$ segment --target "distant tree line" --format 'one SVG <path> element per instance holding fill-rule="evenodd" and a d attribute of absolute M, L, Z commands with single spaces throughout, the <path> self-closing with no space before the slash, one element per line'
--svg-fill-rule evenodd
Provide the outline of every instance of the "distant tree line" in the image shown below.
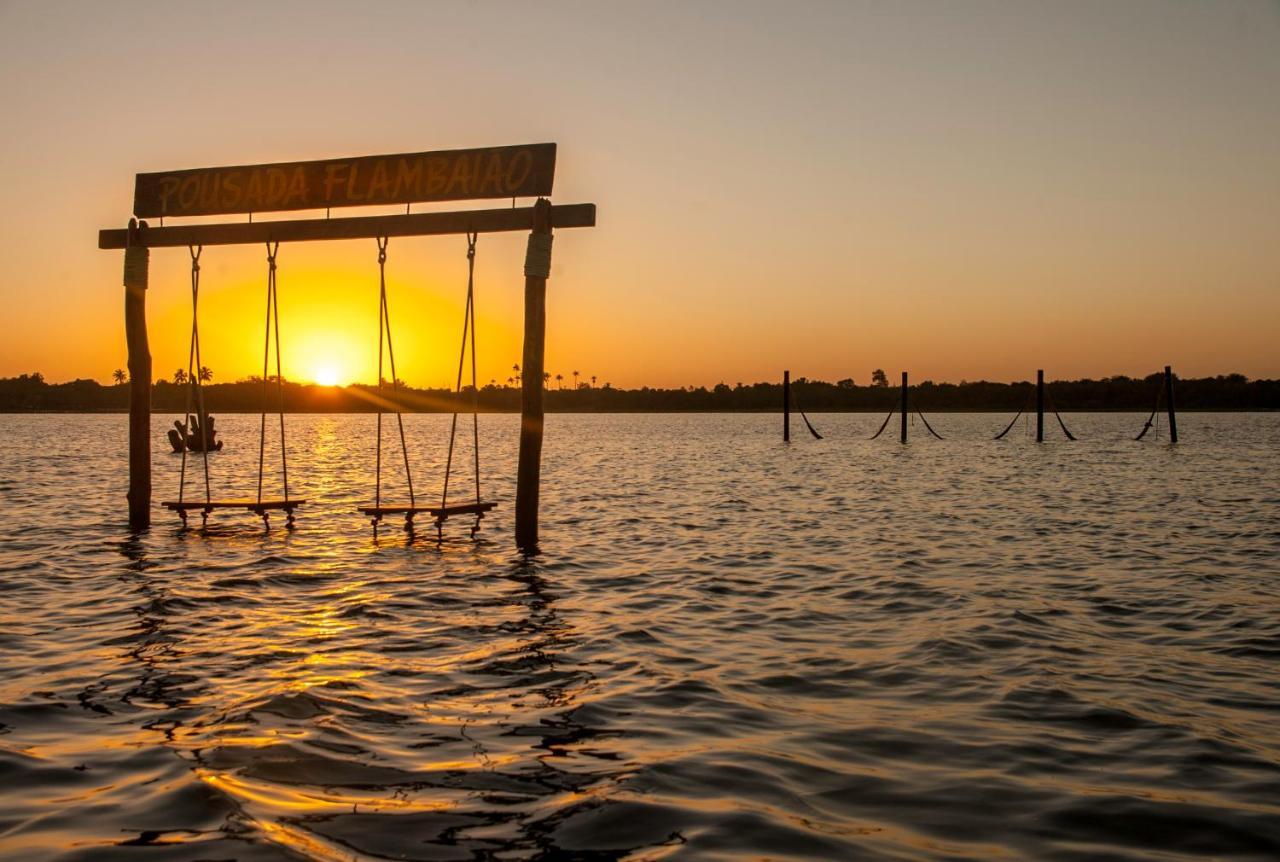
<path fill-rule="evenodd" d="M 707 387 L 618 389 L 608 384 L 567 389 L 549 387 L 543 395 L 547 412 L 658 412 L 777 411 L 781 409 L 781 383 L 773 382 Z M 0 379 L 0 412 L 59 411 L 63 412 L 126 411 L 130 389 L 120 377 L 115 385 L 105 386 L 88 379 L 50 384 L 38 373 Z M 1047 386 L 1053 403 L 1061 411 L 1151 410 L 1162 380 L 1160 374 L 1143 378 L 1115 377 L 1052 382 Z M 1280 410 L 1280 380 L 1249 380 L 1239 373 L 1199 379 L 1178 379 L 1175 393 L 1179 410 Z M 983 381 L 953 384 L 924 381 L 911 387 L 913 403 L 924 411 L 1013 412 L 1026 404 L 1034 389 L 1033 382 L 996 383 Z M 875 385 L 858 387 L 850 378 L 833 383 L 802 378 L 792 381 L 795 404 L 808 412 L 887 412 L 897 404 L 897 390 L 880 374 Z M 284 404 L 287 412 L 373 412 L 390 397 L 390 389 L 358 384 L 341 388 L 284 382 Z M 262 408 L 263 380 L 253 379 L 202 386 L 208 412 L 253 413 Z M 470 411 L 471 390 L 458 395 L 446 389 L 416 388 L 402 385 L 397 399 L 403 410 L 418 412 Z M 482 412 L 518 412 L 520 389 L 493 383 L 481 387 L 476 397 Z M 152 407 L 156 412 L 182 413 L 191 387 L 183 383 L 161 380 L 152 385 Z M 268 410 L 278 404 L 275 382 L 270 380 Z"/>

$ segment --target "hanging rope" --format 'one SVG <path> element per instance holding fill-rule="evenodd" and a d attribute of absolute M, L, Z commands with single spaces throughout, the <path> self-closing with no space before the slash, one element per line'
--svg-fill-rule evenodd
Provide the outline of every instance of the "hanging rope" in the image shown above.
<path fill-rule="evenodd" d="M 478 399 L 475 321 L 474 280 L 475 255 L 478 233 L 467 232 L 468 283 L 464 314 L 464 322 L 455 390 L 456 395 L 461 395 L 462 383 L 469 334 L 471 357 L 471 400 L 473 424 L 473 439 L 475 502 L 481 504 L 480 469 L 478 431 Z M 456 437 L 458 413 L 456 407 L 458 401 L 455 397 L 455 409 L 452 416 L 447 458 L 441 498 L 441 509 L 447 508 L 448 492 Z"/>
<path fill-rule="evenodd" d="M 257 501 L 261 505 L 263 492 L 265 457 L 265 434 L 267 407 L 269 396 L 269 360 L 273 327 L 275 335 L 276 376 L 279 404 L 279 423 L 284 499 L 289 500 L 287 461 L 284 420 L 284 395 L 281 365 L 278 313 L 277 271 L 276 256 L 280 244 L 268 242 L 266 246 L 268 267 L 266 319 L 264 345 L 263 392 L 260 431 L 260 445 L 257 490 Z"/>
<path fill-rule="evenodd" d="M 893 417 L 898 411 L 896 408 L 890 410 L 884 421 L 875 434 L 869 440 L 876 440 L 883 432 Z"/>
<path fill-rule="evenodd" d="M 915 411 L 926 428 L 934 437 L 940 440 L 944 439 L 930 426 L 927 420 L 920 411 L 916 407 Z"/>
<path fill-rule="evenodd" d="M 378 377 L 379 396 L 384 387 L 383 364 L 383 334 L 385 329 L 386 354 L 389 360 L 392 379 L 392 391 L 403 457 L 410 503 L 411 507 L 415 505 L 415 498 L 407 451 L 402 416 L 398 399 L 398 380 L 396 373 L 387 299 L 385 272 L 386 255 L 389 237 L 377 238 L 380 288 Z M 377 443 L 375 490 L 375 507 L 380 506 L 382 455 L 382 418 L 383 414 L 382 399 L 378 398 Z"/>
<path fill-rule="evenodd" d="M 1018 420 L 1029 407 L 1032 399 L 1032 394 L 1029 390 L 1026 401 L 1003 431 L 1002 431 L 992 439 L 999 440 L 1005 437 L 1014 426 Z"/>
<path fill-rule="evenodd" d="M 798 397 L 796 397 L 795 390 L 798 387 L 793 387 L 792 399 L 795 404 L 796 408 L 808 430 L 814 438 L 820 440 L 825 438 L 817 431 L 808 419 L 805 413 L 798 403 Z"/>
<path fill-rule="evenodd" d="M 1050 408 L 1053 412 L 1064 434 L 1068 440 L 1075 441 L 1077 438 L 1070 432 L 1062 418 L 1056 409 L 1051 394 L 1046 386 L 1046 397 L 1049 402 Z"/>
<path fill-rule="evenodd" d="M 1159 380 L 1157 386 L 1155 405 L 1151 413 L 1145 422 L 1141 432 L 1133 439 L 1140 442 L 1154 426 L 1158 435 L 1159 411 L 1163 401 L 1164 387 Z"/>
<path fill-rule="evenodd" d="M 200 273 L 199 261 L 203 246 L 189 246 L 191 269 L 192 322 L 187 373 L 187 389 L 183 417 L 183 444 L 180 472 L 179 504 L 185 500 L 185 475 L 189 443 L 192 438 L 191 419 L 192 398 L 194 394 L 198 413 L 202 455 L 206 506 L 211 503 L 208 457 L 208 443 L 207 416 L 205 412 L 200 376 L 201 360 L 198 324 L 198 304 Z M 207 516 L 209 508 L 203 512 Z"/>

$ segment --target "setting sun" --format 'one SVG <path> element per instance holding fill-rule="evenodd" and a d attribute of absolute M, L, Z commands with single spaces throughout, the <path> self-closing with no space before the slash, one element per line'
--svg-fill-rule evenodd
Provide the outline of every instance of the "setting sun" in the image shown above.
<path fill-rule="evenodd" d="M 313 377 L 316 383 L 323 386 L 335 386 L 339 384 L 340 380 L 340 376 L 337 370 L 331 366 L 322 366 L 315 369 Z"/>

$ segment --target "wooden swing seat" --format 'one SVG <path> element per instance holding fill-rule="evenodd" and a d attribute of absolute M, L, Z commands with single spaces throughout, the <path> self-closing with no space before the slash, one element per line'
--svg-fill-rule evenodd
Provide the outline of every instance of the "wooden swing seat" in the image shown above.
<path fill-rule="evenodd" d="M 426 513 L 438 521 L 443 521 L 452 516 L 471 514 L 482 514 L 491 511 L 498 504 L 491 502 L 474 503 L 443 506 L 411 505 L 395 505 L 363 506 L 358 509 L 362 514 L 379 518 L 389 515 L 398 515 L 402 514 L 409 518 L 421 513 Z"/>
<path fill-rule="evenodd" d="M 496 503 L 490 502 L 479 502 L 481 503 L 459 504 L 441 507 L 434 507 L 428 510 L 437 520 L 443 521 L 452 516 L 472 514 L 482 515 L 495 508 Z"/>
<path fill-rule="evenodd" d="M 294 508 L 306 503 L 306 499 L 266 499 L 259 501 L 253 498 L 203 501 L 197 500 L 171 501 L 163 501 L 162 506 L 178 513 L 220 509 L 243 509 L 260 515 L 268 511 L 284 511 L 291 514 Z"/>

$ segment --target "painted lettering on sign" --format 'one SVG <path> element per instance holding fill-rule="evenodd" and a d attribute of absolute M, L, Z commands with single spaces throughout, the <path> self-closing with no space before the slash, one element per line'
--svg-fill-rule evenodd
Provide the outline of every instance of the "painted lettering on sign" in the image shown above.
<path fill-rule="evenodd" d="M 537 144 L 523 146 L 364 157 L 347 159 L 139 174 L 136 180 L 134 214 L 139 217 L 206 215 L 437 201 L 541 196 L 551 194 L 554 175 L 556 144 Z"/>

